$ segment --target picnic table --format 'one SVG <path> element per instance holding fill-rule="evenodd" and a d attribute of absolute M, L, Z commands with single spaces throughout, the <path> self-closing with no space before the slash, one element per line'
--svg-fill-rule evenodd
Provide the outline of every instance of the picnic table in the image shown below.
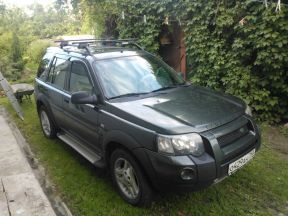
<path fill-rule="evenodd" d="M 34 90 L 34 89 L 33 85 L 28 84 L 24 83 L 18 83 L 20 84 L 15 84 L 11 85 L 11 87 L 16 98 L 20 103 L 22 102 L 23 98 L 24 97 L 29 100 L 31 100 L 30 96 L 33 94 Z"/>

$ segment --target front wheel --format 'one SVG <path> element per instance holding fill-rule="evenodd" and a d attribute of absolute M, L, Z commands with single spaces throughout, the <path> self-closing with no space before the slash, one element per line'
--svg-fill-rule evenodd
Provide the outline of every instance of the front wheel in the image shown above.
<path fill-rule="evenodd" d="M 112 177 L 113 182 L 123 199 L 129 203 L 133 205 L 140 206 L 146 206 L 150 204 L 152 200 L 153 196 L 153 192 L 147 181 L 146 177 L 144 176 L 142 171 L 140 167 L 136 161 L 130 153 L 126 151 L 121 149 L 116 149 L 112 154 L 110 160 L 110 165 Z"/>

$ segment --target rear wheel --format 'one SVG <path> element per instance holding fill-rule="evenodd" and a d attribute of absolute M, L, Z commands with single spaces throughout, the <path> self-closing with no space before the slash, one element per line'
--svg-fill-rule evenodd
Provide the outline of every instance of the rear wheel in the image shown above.
<path fill-rule="evenodd" d="M 136 161 L 130 153 L 124 150 L 120 149 L 116 149 L 112 154 L 110 160 L 110 165 L 112 176 L 113 182 L 117 189 L 120 194 L 124 200 L 133 205 L 141 206 L 148 205 L 151 203 L 153 196 L 153 192 L 147 181 L 146 177 L 144 176 L 142 171 L 140 167 Z"/>
<path fill-rule="evenodd" d="M 41 106 L 39 110 L 39 115 L 41 126 L 43 133 L 46 137 L 51 139 L 56 137 L 56 128 L 53 123 L 48 113 L 46 108 L 43 106 Z"/>

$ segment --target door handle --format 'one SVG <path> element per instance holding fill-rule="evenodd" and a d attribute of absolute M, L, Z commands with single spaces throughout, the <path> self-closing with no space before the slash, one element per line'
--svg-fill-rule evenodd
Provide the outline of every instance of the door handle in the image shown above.
<path fill-rule="evenodd" d="M 69 103 L 71 101 L 67 98 L 64 98 L 64 102 Z"/>

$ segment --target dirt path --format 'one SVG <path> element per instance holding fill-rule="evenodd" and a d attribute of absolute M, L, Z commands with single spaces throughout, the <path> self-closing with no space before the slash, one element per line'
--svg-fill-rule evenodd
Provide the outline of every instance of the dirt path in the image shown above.
<path fill-rule="evenodd" d="M 52 216 L 56 215 L 48 199 L 44 193 L 31 168 L 26 158 L 21 150 L 11 129 L 5 119 L 0 114 L 0 135 L 1 139 L 0 146 L 0 195 L 0 215 L 7 216 L 12 216 L 16 215 L 27 216 L 35 215 Z"/>
<path fill-rule="evenodd" d="M 46 179 L 45 170 L 38 162 L 31 151 L 29 146 L 15 124 L 10 118 L 6 110 L 0 106 L 0 185 L 0 216 L 12 216 L 16 215 L 27 216 L 37 215 L 49 216 L 53 216 L 57 215 L 62 216 L 72 216 L 70 211 L 60 197 L 53 193 L 49 179 Z"/>

